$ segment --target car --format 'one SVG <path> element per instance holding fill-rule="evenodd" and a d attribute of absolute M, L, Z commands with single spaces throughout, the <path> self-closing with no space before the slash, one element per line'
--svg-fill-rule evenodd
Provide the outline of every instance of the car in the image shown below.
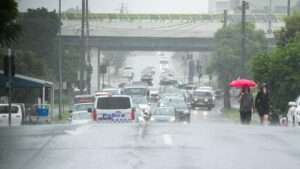
<path fill-rule="evenodd" d="M 95 103 L 94 104 L 93 119 L 96 121 L 121 121 L 126 122 L 135 121 L 135 109 L 133 105 L 131 97 L 126 95 L 114 95 L 110 96 L 102 96 L 96 97 Z"/>
<path fill-rule="evenodd" d="M 160 63 L 160 72 L 165 72 L 168 68 L 169 70 L 169 63 L 168 59 L 164 58 L 161 58 Z"/>
<path fill-rule="evenodd" d="M 188 122 L 190 121 L 191 113 L 189 108 L 186 102 L 184 97 L 180 95 L 171 95 L 167 96 L 164 96 L 161 100 L 160 104 L 158 105 L 163 107 L 165 106 L 174 108 L 175 113 L 176 121 L 184 121 Z"/>
<path fill-rule="evenodd" d="M 152 111 L 150 121 L 153 122 L 175 122 L 175 120 L 176 122 L 175 111 L 173 107 L 169 107 L 163 106 L 165 107 L 158 107 L 153 110 L 155 111 Z"/>
<path fill-rule="evenodd" d="M 214 87 L 208 86 L 201 86 L 196 89 L 197 90 L 205 90 L 211 92 L 211 93 L 213 97 L 213 105 L 215 105 L 216 95 L 216 93 L 214 89 L 212 88 Z"/>
<path fill-rule="evenodd" d="M 297 125 L 295 124 L 300 125 L 300 96 L 295 100 L 297 101 L 292 101 L 288 103 L 289 107 L 288 114 L 287 112 L 288 123 L 290 124 Z"/>
<path fill-rule="evenodd" d="M 128 95 L 133 97 L 135 96 L 139 96 L 148 97 L 149 95 L 149 90 L 147 86 L 139 85 L 131 85 L 133 86 L 128 86 L 124 87 L 121 93 L 123 94 L 121 95 Z"/>
<path fill-rule="evenodd" d="M 22 122 L 23 114 L 25 114 L 25 113 L 21 105 L 13 103 L 12 105 L 11 103 L 11 126 L 21 126 Z M 9 126 L 9 105 L 7 104 L 0 104 L 0 126 L 4 127 Z"/>
<path fill-rule="evenodd" d="M 148 86 L 152 86 L 153 85 L 153 81 L 152 83 L 153 79 L 152 75 L 146 74 L 144 74 L 143 76 L 142 74 L 141 81 L 146 83 Z"/>
<path fill-rule="evenodd" d="M 70 111 L 71 115 L 71 119 L 72 123 L 84 123 L 92 121 L 92 117 L 91 113 L 94 107 L 94 103 L 82 103 L 78 104 L 74 104 L 72 107 L 72 110 Z"/>
<path fill-rule="evenodd" d="M 193 92 L 191 104 L 193 110 L 194 109 L 198 107 L 205 107 L 209 110 L 211 110 L 214 106 L 213 95 L 211 91 L 205 90 L 196 90 Z"/>
<path fill-rule="evenodd" d="M 77 95 L 73 98 L 73 102 L 74 104 L 81 103 L 93 103 L 95 98 L 95 96 L 93 95 Z"/>
<path fill-rule="evenodd" d="M 140 118 L 144 116 L 144 114 L 150 114 L 150 109 L 151 109 L 149 104 L 147 98 L 143 96 L 134 96 L 133 98 L 132 96 L 132 101 L 133 105 L 136 110 L 136 117 L 137 115 L 136 119 L 139 121 Z"/>
<path fill-rule="evenodd" d="M 125 67 L 124 67 L 122 71 L 122 77 L 130 79 L 133 79 L 134 75 L 133 68 L 129 66 Z"/>
<path fill-rule="evenodd" d="M 149 93 L 149 101 L 152 103 L 157 103 L 158 102 L 160 98 L 160 94 L 158 89 L 151 89 Z"/>

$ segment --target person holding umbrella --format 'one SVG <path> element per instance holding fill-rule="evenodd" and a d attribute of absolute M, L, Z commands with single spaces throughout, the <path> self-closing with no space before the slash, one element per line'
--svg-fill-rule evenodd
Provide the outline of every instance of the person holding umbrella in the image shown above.
<path fill-rule="evenodd" d="M 254 108 L 254 104 L 253 97 L 250 92 L 250 87 L 255 87 L 256 85 L 256 83 L 254 81 L 245 79 L 240 79 L 232 81 L 229 85 L 231 86 L 231 87 L 242 88 L 240 95 L 240 119 L 242 124 L 250 124 L 252 116 L 252 113 Z"/>
<path fill-rule="evenodd" d="M 240 96 L 240 119 L 242 124 L 250 124 L 252 116 L 253 108 L 254 107 L 253 102 L 253 98 L 250 92 L 250 88 L 248 87 L 243 87 Z"/>
<path fill-rule="evenodd" d="M 255 99 L 255 107 L 258 112 L 259 116 L 260 116 L 260 120 L 261 124 L 264 124 L 268 122 L 269 116 L 269 108 L 270 110 L 269 101 L 269 96 L 267 88 L 265 84 L 263 84 L 260 88 L 260 89 Z"/>

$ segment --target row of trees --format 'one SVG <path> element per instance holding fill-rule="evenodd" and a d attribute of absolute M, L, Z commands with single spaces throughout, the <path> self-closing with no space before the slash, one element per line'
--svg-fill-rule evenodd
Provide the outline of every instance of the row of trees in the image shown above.
<path fill-rule="evenodd" d="M 274 108 L 281 110 L 281 112 L 286 112 L 287 106 L 288 101 L 292 101 L 299 95 L 300 91 L 300 50 L 300 15 L 296 13 L 292 16 L 285 18 L 285 24 L 286 26 L 276 33 L 277 46 L 272 52 L 264 54 L 257 55 L 252 61 L 252 70 L 254 79 L 258 81 L 266 82 L 270 87 L 272 104 Z"/>
<path fill-rule="evenodd" d="M 246 77 L 251 77 L 250 62 L 252 57 L 259 53 L 266 53 L 268 48 L 268 44 L 263 31 L 256 30 L 254 24 L 247 23 L 246 28 L 246 52 L 243 65 L 241 65 L 241 24 L 232 24 L 217 31 L 215 35 L 215 50 L 211 59 L 210 67 L 209 65 L 208 69 L 208 73 L 215 74 L 218 76 L 219 86 L 224 87 L 224 108 L 231 108 L 230 95 L 230 89 L 228 85 L 231 81 L 240 77 L 240 72 L 246 72 Z"/>
<path fill-rule="evenodd" d="M 246 35 L 246 51 L 245 63 L 241 67 L 240 53 L 241 33 L 241 25 L 230 25 L 227 27 L 220 29 L 215 35 L 215 39 L 216 49 L 212 58 L 208 72 L 215 73 L 218 77 L 220 86 L 223 86 L 225 91 L 224 104 L 224 108 L 230 108 L 230 96 L 228 83 L 233 80 L 239 78 L 240 74 L 243 70 L 247 72 L 247 77 L 252 78 L 258 82 L 267 83 L 270 89 L 271 102 L 274 109 L 278 109 L 282 112 L 286 112 L 288 101 L 294 100 L 300 92 L 300 29 L 300 15 L 296 13 L 292 16 L 284 18 L 285 23 L 285 27 L 275 33 L 277 42 L 275 49 L 270 50 L 264 32 L 255 29 L 254 25 L 249 23 L 247 24 Z"/>

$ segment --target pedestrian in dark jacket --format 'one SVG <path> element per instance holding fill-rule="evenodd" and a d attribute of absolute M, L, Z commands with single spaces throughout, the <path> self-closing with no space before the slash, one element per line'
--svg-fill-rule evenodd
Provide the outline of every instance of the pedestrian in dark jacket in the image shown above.
<path fill-rule="evenodd" d="M 242 88 L 242 91 L 240 95 L 240 119 L 242 124 L 250 124 L 252 116 L 253 106 L 253 98 L 250 92 L 250 88 L 248 87 L 244 87 L 246 88 Z"/>
<path fill-rule="evenodd" d="M 270 109 L 269 102 L 269 95 L 267 89 L 265 85 L 262 85 L 256 97 L 255 102 L 255 107 L 258 112 L 259 116 L 260 116 L 260 120 L 261 124 L 267 123 L 268 122 Z"/>

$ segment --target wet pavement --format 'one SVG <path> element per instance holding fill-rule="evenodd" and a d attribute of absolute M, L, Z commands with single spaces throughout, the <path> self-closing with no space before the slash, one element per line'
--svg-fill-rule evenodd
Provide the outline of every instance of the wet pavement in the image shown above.
<path fill-rule="evenodd" d="M 0 128 L 0 169 L 7 169 L 108 169 L 153 169 L 155 168 L 166 169 L 253 169 L 257 168 L 264 169 L 298 169 L 300 165 L 300 148 L 299 144 L 300 136 L 300 128 L 273 127 L 250 125 L 252 126 L 245 126 L 239 125 L 223 120 L 218 107 L 211 111 L 201 110 L 193 111 L 191 123 L 149 123 L 145 125 L 133 123 L 92 123 L 81 125 L 69 125 L 71 124 L 60 125 L 22 126 L 17 128 Z"/>

